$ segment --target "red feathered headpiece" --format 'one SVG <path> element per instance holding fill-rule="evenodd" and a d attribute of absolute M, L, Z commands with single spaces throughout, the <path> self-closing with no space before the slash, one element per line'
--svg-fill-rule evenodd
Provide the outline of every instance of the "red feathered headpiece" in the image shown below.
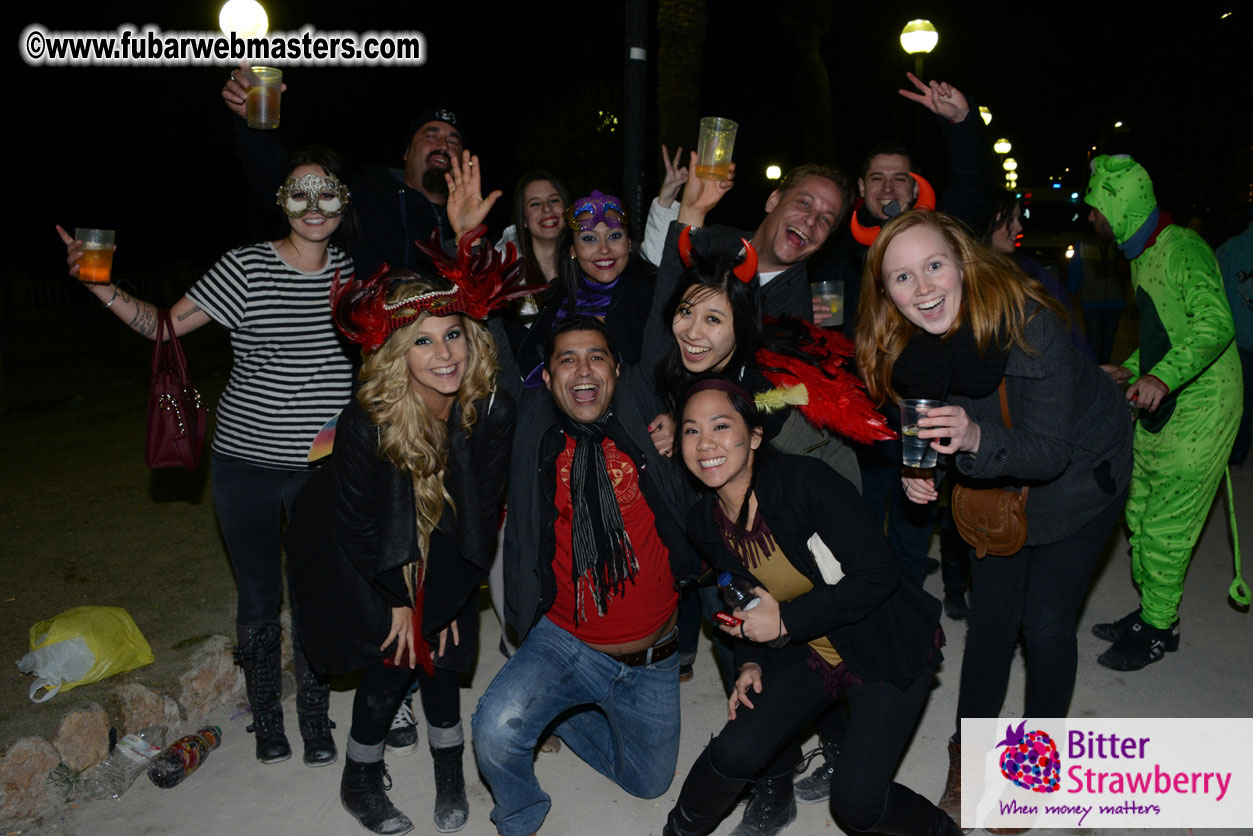
<path fill-rule="evenodd" d="M 807 403 L 796 404 L 803 416 L 814 426 L 830 430 L 862 443 L 893 439 L 897 437 L 865 393 L 863 383 L 844 367 L 847 358 L 854 354 L 854 344 L 841 334 L 801 321 L 810 339 L 799 349 L 808 359 L 801 359 L 762 348 L 756 352 L 755 359 L 767 379 L 776 387 L 805 386 Z"/>
<path fill-rule="evenodd" d="M 445 316 L 458 313 L 478 320 L 510 300 L 544 291 L 548 285 L 525 285 L 523 281 L 525 262 L 518 257 L 511 243 L 504 258 L 489 245 L 472 254 L 469 245 L 487 231 L 481 226 L 464 235 L 458 250 L 458 260 L 454 262 L 438 249 L 415 242 L 419 248 L 432 257 L 440 274 L 451 282 L 451 286 L 386 301 L 393 288 L 399 284 L 421 278 L 418 274 L 404 270 L 392 270 L 386 262 L 369 278 L 341 284 L 338 270 L 332 284 L 330 298 L 334 320 L 342 333 L 349 339 L 361 345 L 365 352 L 379 349 L 394 330 L 412 322 L 424 313 Z"/>

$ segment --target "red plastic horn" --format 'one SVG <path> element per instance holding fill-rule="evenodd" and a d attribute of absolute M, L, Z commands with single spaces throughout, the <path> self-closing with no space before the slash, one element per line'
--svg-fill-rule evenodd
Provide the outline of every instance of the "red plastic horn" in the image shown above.
<path fill-rule="evenodd" d="M 862 226 L 857 217 L 857 210 L 864 202 L 861 197 L 854 201 L 853 210 L 850 214 L 850 228 L 852 235 L 857 242 L 868 247 L 877 239 L 881 226 Z M 918 188 L 918 195 L 911 209 L 920 209 L 935 210 L 937 199 L 933 186 L 924 177 L 910 171 L 910 175 L 915 181 Z"/>
<path fill-rule="evenodd" d="M 918 186 L 918 196 L 912 208 L 930 209 L 935 210 L 937 203 L 937 199 L 935 191 L 931 184 L 926 179 L 915 173 L 910 172 L 911 177 L 914 179 Z"/>
<path fill-rule="evenodd" d="M 685 268 L 692 268 L 692 263 L 691 254 L 692 250 L 691 231 L 691 225 L 683 227 L 678 240 L 678 249 L 681 260 Z"/>
<path fill-rule="evenodd" d="M 745 251 L 745 256 L 742 262 L 733 269 L 733 273 L 741 282 L 746 283 L 750 282 L 757 273 L 758 259 L 757 253 L 748 240 L 741 238 Z"/>

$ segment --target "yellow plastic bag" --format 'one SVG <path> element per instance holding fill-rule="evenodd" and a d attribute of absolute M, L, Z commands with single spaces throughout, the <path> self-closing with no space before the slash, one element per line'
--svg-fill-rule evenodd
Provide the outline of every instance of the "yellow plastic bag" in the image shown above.
<path fill-rule="evenodd" d="M 30 652 L 17 662 L 19 671 L 37 676 L 28 693 L 33 702 L 43 702 L 60 692 L 150 664 L 154 659 L 150 646 L 128 613 L 120 607 L 83 606 L 67 610 L 49 620 L 38 622 L 30 628 Z"/>

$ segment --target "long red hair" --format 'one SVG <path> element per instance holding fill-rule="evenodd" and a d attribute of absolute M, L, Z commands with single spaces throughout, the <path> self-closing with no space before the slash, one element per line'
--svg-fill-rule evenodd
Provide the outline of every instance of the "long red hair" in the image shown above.
<path fill-rule="evenodd" d="M 892 386 L 892 371 L 898 357 L 918 329 L 900 313 L 884 286 L 883 263 L 885 252 L 897 235 L 923 225 L 936 231 L 950 248 L 962 272 L 962 300 L 960 309 L 947 337 L 967 323 L 972 330 L 979 350 L 983 353 L 1000 334 L 1003 350 L 1014 344 L 1033 354 L 1034 350 L 1023 338 L 1024 327 L 1042 308 L 1051 311 L 1067 323 L 1069 318 L 1063 307 L 1039 282 L 1025 274 L 1010 258 L 977 242 L 956 219 L 942 212 L 914 209 L 886 223 L 867 255 L 863 272 L 856 335 L 856 361 L 872 399 L 879 405 L 899 398 Z"/>

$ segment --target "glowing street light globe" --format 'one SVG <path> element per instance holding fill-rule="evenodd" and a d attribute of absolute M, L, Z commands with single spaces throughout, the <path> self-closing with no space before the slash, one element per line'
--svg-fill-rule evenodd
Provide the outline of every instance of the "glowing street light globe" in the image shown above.
<path fill-rule="evenodd" d="M 996 140 L 993 146 L 994 152 L 1001 155 L 1008 154 L 1012 149 L 1012 145 L 1007 138 L 1001 138 Z"/>
<path fill-rule="evenodd" d="M 768 180 L 778 180 L 781 176 L 781 167 L 777 165 L 770 165 L 766 167 L 765 175 Z"/>
<path fill-rule="evenodd" d="M 916 19 L 907 23 L 900 33 L 900 42 L 904 51 L 910 54 L 929 53 L 934 49 L 938 42 L 938 33 L 934 26 L 929 20 L 921 19 Z"/>
<path fill-rule="evenodd" d="M 1018 165 L 1015 159 L 1011 157 L 1007 157 L 1003 162 L 1003 169 L 1008 172 L 1012 172 L 1017 169 Z"/>
<path fill-rule="evenodd" d="M 219 16 L 219 26 L 222 32 L 228 35 L 233 32 L 239 37 L 244 39 L 264 36 L 268 30 L 268 18 L 264 9 L 257 0 L 228 0 L 221 9 Z"/>
<path fill-rule="evenodd" d="M 992 114 L 989 108 L 985 106 L 979 106 L 980 115 L 986 127 L 992 120 Z"/>

